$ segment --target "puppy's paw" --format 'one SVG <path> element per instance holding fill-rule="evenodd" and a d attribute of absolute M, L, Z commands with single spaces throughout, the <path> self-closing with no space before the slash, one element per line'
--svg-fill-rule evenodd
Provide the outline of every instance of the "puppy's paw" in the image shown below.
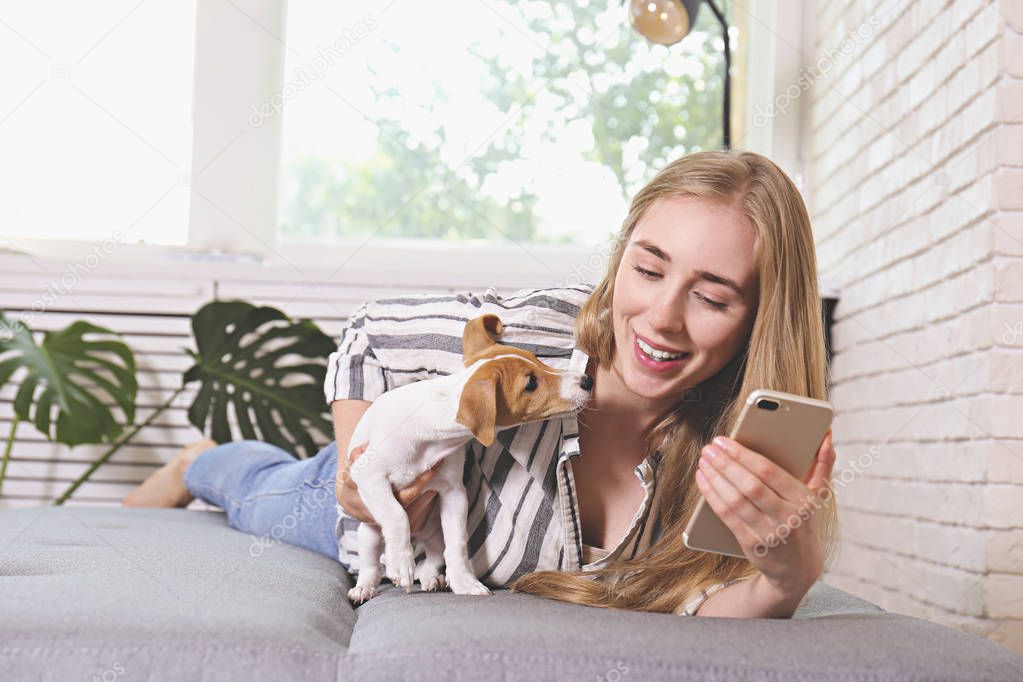
<path fill-rule="evenodd" d="M 407 545 L 397 550 L 385 549 L 386 576 L 397 586 L 405 587 L 407 592 L 411 591 L 415 577 L 415 560 L 411 547 Z"/>
<path fill-rule="evenodd" d="M 376 596 L 377 592 L 375 587 L 368 585 L 357 585 L 348 591 L 348 597 L 350 601 L 356 604 L 361 604 L 375 596 Z"/>
<path fill-rule="evenodd" d="M 427 591 L 431 592 L 444 590 L 447 586 L 446 576 L 433 569 L 425 569 L 418 575 L 418 579 L 421 585 L 423 591 Z"/>
<path fill-rule="evenodd" d="M 464 575 L 453 575 L 449 573 L 446 579 L 453 593 L 463 595 L 490 595 L 491 591 L 473 576 L 468 574 Z"/>

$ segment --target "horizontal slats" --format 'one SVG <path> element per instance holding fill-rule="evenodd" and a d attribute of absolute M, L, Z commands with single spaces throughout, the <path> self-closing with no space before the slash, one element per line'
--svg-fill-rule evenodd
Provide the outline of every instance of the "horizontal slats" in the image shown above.
<path fill-rule="evenodd" d="M 223 268 L 168 261 L 157 273 L 106 262 L 91 272 L 53 261 L 46 271 L 23 259 L 9 259 L 12 267 L 0 268 L 0 308 L 6 316 L 26 321 L 39 343 L 45 331 L 57 331 L 80 319 L 118 332 L 136 355 L 138 384 L 136 423 L 144 421 L 180 387 L 182 374 L 194 363 L 184 349 L 196 351 L 191 331 L 191 315 L 209 301 L 237 299 L 278 308 L 294 319 L 311 319 L 336 342 L 353 310 L 364 301 L 410 294 L 471 292 L 481 294 L 493 285 L 503 295 L 531 285 L 514 281 L 514 273 L 509 273 L 508 286 L 480 282 L 478 277 L 453 272 L 445 276 L 448 285 L 438 285 L 436 276 L 419 278 L 374 271 L 358 272 L 355 284 L 351 267 L 311 270 L 307 273 L 232 267 L 232 277 L 222 277 Z M 185 445 L 204 437 L 186 418 L 198 385 L 186 388 L 165 411 L 121 449 L 78 490 L 68 505 L 117 505 L 131 489 Z M 29 507 L 48 503 L 108 449 L 109 445 L 83 445 L 72 448 L 47 442 L 31 423 L 19 422 L 0 507 Z M 0 390 L 0 445 L 6 442 L 13 416 L 13 399 L 24 371 L 19 371 Z M 331 282 L 316 278 L 316 273 L 335 273 Z M 235 423 L 232 409 L 228 421 Z"/>
<path fill-rule="evenodd" d="M 380 283 L 366 287 L 257 280 L 220 282 L 161 277 L 104 277 L 95 272 L 69 282 L 71 291 L 60 292 L 61 272 L 6 272 L 0 275 L 0 307 L 8 317 L 24 320 L 34 332 L 37 343 L 42 341 L 43 332 L 59 330 L 80 319 L 117 331 L 136 355 L 138 387 L 136 423 L 144 421 L 180 387 L 183 372 L 194 364 L 184 349 L 196 351 L 191 332 L 191 314 L 218 296 L 220 300 L 241 299 L 257 305 L 273 305 L 294 318 L 313 319 L 327 335 L 338 339 L 349 313 L 361 302 L 407 291 Z M 195 396 L 197 384 L 179 394 L 173 404 L 125 445 L 76 492 L 72 504 L 115 505 L 135 486 L 183 447 L 204 436 L 187 421 L 187 410 Z M 0 507 L 34 506 L 47 503 L 60 494 L 110 447 L 106 444 L 82 445 L 72 448 L 47 442 L 31 423 L 19 422 Z M 19 371 L 0 390 L 0 439 L 6 443 L 13 416 L 13 400 L 24 371 Z M 229 421 L 236 425 L 232 409 Z"/>

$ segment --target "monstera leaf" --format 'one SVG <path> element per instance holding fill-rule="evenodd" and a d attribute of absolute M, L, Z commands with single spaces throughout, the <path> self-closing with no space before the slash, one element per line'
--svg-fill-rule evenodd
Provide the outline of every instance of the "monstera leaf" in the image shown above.
<path fill-rule="evenodd" d="M 333 341 L 310 320 L 294 321 L 273 307 L 258 307 L 243 301 L 215 301 L 202 307 L 191 320 L 198 353 L 189 352 L 196 364 L 185 372 L 184 382 L 201 381 L 198 393 L 188 411 L 189 421 L 204 432 L 210 423 L 209 436 L 219 443 L 244 439 L 256 439 L 277 445 L 302 457 L 313 456 L 319 449 L 309 432 L 313 429 L 320 431 L 328 442 L 334 430 L 322 391 L 326 371 L 325 358 L 335 350 Z M 233 435 L 229 417 L 229 405 L 234 415 L 239 433 Z"/>
<path fill-rule="evenodd" d="M 37 345 L 29 329 L 19 322 L 7 319 L 0 312 L 0 385 L 4 384 L 20 367 L 28 370 L 15 395 L 14 408 L 17 419 L 30 422 L 51 441 L 71 445 L 110 442 L 119 436 L 124 427 L 115 419 L 110 407 L 100 400 L 103 396 L 117 404 L 123 412 L 126 425 L 134 420 L 137 388 L 134 354 L 113 331 L 82 321 L 77 321 L 61 331 L 45 333 L 41 345 Z M 86 335 L 98 337 L 86 339 Z"/>

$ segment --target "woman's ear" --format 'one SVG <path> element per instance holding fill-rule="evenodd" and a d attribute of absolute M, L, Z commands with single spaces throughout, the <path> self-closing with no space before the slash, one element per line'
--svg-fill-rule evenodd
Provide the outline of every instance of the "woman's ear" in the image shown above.
<path fill-rule="evenodd" d="M 495 438 L 496 406 L 496 381 L 494 376 L 469 381 L 463 389 L 456 418 L 457 422 L 467 427 L 483 445 L 489 447 L 493 442 Z"/>
<path fill-rule="evenodd" d="M 503 324 L 498 316 L 494 314 L 485 314 L 469 321 L 466 325 L 463 332 L 463 363 L 465 367 L 471 366 L 480 352 L 496 344 L 496 338 L 503 334 Z"/>

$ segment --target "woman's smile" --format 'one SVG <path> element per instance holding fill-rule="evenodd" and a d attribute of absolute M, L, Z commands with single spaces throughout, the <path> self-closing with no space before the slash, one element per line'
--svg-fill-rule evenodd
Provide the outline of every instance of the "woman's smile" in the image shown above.
<path fill-rule="evenodd" d="M 681 367 L 687 363 L 691 356 L 688 352 L 679 358 L 666 360 L 655 358 L 648 354 L 641 346 L 641 342 L 639 336 L 634 333 L 633 349 L 635 357 L 641 366 L 656 372 L 667 372 Z"/>

